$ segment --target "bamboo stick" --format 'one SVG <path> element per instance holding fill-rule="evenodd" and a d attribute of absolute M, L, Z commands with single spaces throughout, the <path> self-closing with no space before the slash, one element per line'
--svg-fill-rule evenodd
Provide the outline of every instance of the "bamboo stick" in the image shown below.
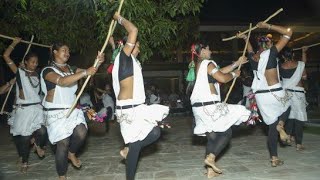
<path fill-rule="evenodd" d="M 9 96 L 11 92 L 14 85 L 15 84 L 12 84 L 7 94 L 4 102 L 1 109 L 0 114 L 1 114 L 5 113 L 3 111 L 7 102 Z M 32 44 L 30 43 L 28 46 L 26 51 L 22 59 L 21 63 L 24 63 L 24 60 L 30 49 Z M 34 36 L 33 34 L 30 41 L 31 42 L 33 42 Z"/>
<path fill-rule="evenodd" d="M 262 22 L 266 23 L 267 22 L 278 14 L 283 11 L 283 8 L 280 9 L 274 13 L 265 20 Z M 242 32 L 239 34 L 240 36 L 249 32 L 250 31 L 254 30 L 258 28 L 259 27 L 255 26 L 254 27 L 247 30 L 243 32 Z M 221 39 L 223 40 L 221 41 L 228 41 L 236 38 L 236 35 L 228 38 Z"/>
<path fill-rule="evenodd" d="M 252 25 L 252 23 L 250 23 L 249 31 L 248 36 L 246 40 L 246 43 L 242 54 L 242 58 L 244 56 L 247 50 L 248 45 L 251 33 Z M 224 101 L 224 103 L 226 103 L 233 88 L 236 80 L 237 78 L 237 77 L 233 79 L 232 85 L 231 85 Z M 240 70 L 242 65 L 241 63 L 238 67 L 238 70 Z"/>
<path fill-rule="evenodd" d="M 85 88 L 91 77 L 91 75 L 89 75 L 86 79 L 83 85 L 82 85 L 81 89 L 76 98 L 73 104 L 66 115 L 67 119 L 68 118 L 74 109 L 77 104 L 77 103 Z M 116 26 L 116 21 L 114 20 L 112 20 L 109 27 L 109 31 L 108 32 L 107 37 L 102 48 L 101 47 L 100 53 L 103 53 L 108 43 L 109 39 L 113 33 L 114 30 Z M 120 15 L 121 10 L 124 0 L 121 0 L 118 10 L 118 11 Z M 92 66 L 97 67 L 98 65 L 99 60 L 97 59 L 96 58 L 94 65 Z"/>
<path fill-rule="evenodd" d="M 314 44 L 313 44 L 306 46 L 304 46 L 308 48 L 313 47 L 319 45 L 320 45 L 320 43 L 316 43 Z M 301 47 L 299 48 L 294 48 L 293 51 L 300 50 L 304 47 Z"/>
<path fill-rule="evenodd" d="M 52 46 L 37 43 L 34 43 L 30 41 L 21 40 L 22 44 L 23 43 L 29 44 L 42 47 L 50 48 Z M 14 39 L 14 37 L 12 37 L 0 34 L 0 37 L 7 39 L 15 40 Z"/>
<path fill-rule="evenodd" d="M 7 94 L 4 102 L 1 109 L 0 114 L 5 114 L 4 109 L 9 96 L 12 89 L 14 85 L 13 83 L 10 87 L 10 88 Z"/>

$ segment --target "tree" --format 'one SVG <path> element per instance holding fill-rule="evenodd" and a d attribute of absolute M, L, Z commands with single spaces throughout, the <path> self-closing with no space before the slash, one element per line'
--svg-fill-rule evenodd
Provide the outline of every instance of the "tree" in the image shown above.
<path fill-rule="evenodd" d="M 0 33 L 12 36 L 19 36 L 25 39 L 29 39 L 32 34 L 36 35 L 34 41 L 46 44 L 62 41 L 68 44 L 74 52 L 84 53 L 91 48 L 99 49 L 102 45 L 106 37 L 108 28 L 113 15 L 118 6 L 119 1 L 109 0 L 50 0 L 45 1 L 33 0 L 5 0 L 0 2 L 0 23 L 2 28 Z M 139 39 L 142 51 L 140 57 L 141 60 L 146 60 L 153 55 L 153 51 L 160 51 L 162 55 L 167 55 L 173 52 L 174 45 L 187 42 L 185 40 L 190 40 L 189 29 L 193 29 L 192 33 L 198 28 L 193 26 L 198 22 L 197 14 L 198 14 L 204 0 L 125 0 L 123 7 L 123 16 L 135 23 L 139 29 Z M 119 38 L 124 36 L 123 28 L 116 27 L 115 36 Z M 0 50 L 3 51 L 4 47 L 3 41 L 0 41 Z M 196 38 L 194 35 L 191 39 Z"/>

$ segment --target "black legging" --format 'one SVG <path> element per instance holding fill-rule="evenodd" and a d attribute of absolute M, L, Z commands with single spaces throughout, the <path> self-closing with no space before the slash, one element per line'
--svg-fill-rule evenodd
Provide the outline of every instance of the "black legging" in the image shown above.
<path fill-rule="evenodd" d="M 286 128 L 286 133 L 289 135 L 294 135 L 295 137 L 296 144 L 302 144 L 303 134 L 303 129 L 304 123 L 305 122 L 294 119 L 288 119 L 288 121 L 286 123 L 285 130 Z"/>
<path fill-rule="evenodd" d="M 220 153 L 226 146 L 229 142 L 232 136 L 232 131 L 230 127 L 229 129 L 224 132 L 216 132 L 206 133 L 207 138 L 206 155 L 210 154 L 211 153 L 215 155 L 216 156 L 218 156 Z"/>
<path fill-rule="evenodd" d="M 19 157 L 23 158 L 22 159 L 22 163 L 27 163 L 28 161 L 30 149 L 30 144 L 31 136 L 24 136 L 18 135 L 13 137 L 14 139 L 15 144 L 18 152 Z"/>
<path fill-rule="evenodd" d="M 59 176 L 65 176 L 67 171 L 68 165 L 68 150 L 72 153 L 76 153 L 81 146 L 82 146 L 87 134 L 87 129 L 84 124 L 80 124 L 75 127 L 72 135 L 58 142 L 57 143 L 57 147 L 55 157 L 56 165 L 56 169 Z"/>
<path fill-rule="evenodd" d="M 18 153 L 19 157 L 23 158 L 22 159 L 22 163 L 28 163 L 28 161 L 30 150 L 30 144 L 31 136 L 23 136 L 19 135 L 13 137 Z M 34 132 L 35 140 L 36 144 L 42 148 L 45 146 L 47 140 L 46 129 L 44 126 L 40 126 L 42 127 Z"/>
<path fill-rule="evenodd" d="M 129 151 L 127 156 L 126 167 L 126 174 L 127 180 L 132 180 L 134 179 L 137 167 L 138 160 L 141 149 L 146 146 L 149 145 L 157 140 L 160 136 L 161 132 L 159 127 L 154 127 L 144 140 L 135 142 L 133 143 L 129 143 Z"/>
<path fill-rule="evenodd" d="M 40 126 L 42 127 L 36 131 L 35 132 L 34 134 L 35 140 L 36 145 L 39 146 L 42 150 L 45 145 L 46 145 L 48 137 L 47 136 L 47 131 L 45 127 L 44 126 Z"/>
<path fill-rule="evenodd" d="M 277 149 L 278 137 L 279 133 L 276 128 L 279 122 L 279 120 L 283 121 L 285 123 L 289 115 L 291 108 L 289 107 L 284 113 L 279 116 L 277 121 L 272 124 L 269 125 L 268 136 L 268 147 L 270 154 L 271 158 L 273 156 L 278 156 Z"/>

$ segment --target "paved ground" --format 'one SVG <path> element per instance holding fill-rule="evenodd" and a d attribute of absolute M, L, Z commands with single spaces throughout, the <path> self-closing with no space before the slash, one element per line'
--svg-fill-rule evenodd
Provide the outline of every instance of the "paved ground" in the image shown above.
<path fill-rule="evenodd" d="M 279 148 L 279 155 L 285 162 L 284 166 L 273 168 L 270 165 L 268 154 L 266 147 L 266 138 L 261 127 L 249 128 L 244 126 L 233 130 L 234 136 L 230 145 L 218 161 L 217 165 L 223 169 L 224 173 L 215 179 L 253 180 L 272 179 L 296 179 L 311 180 L 319 179 L 320 175 L 320 136 L 308 134 L 304 135 L 304 143 L 307 149 L 303 152 L 296 152 L 294 147 Z M 173 129 L 163 129 L 161 138 L 156 144 L 149 147 L 144 150 L 140 159 L 136 179 L 155 180 L 161 179 L 174 180 L 199 180 L 206 179 L 203 161 L 205 148 L 205 139 L 197 137 L 196 138 L 191 135 L 191 117 L 170 117 Z M 80 156 L 83 164 L 82 170 L 75 170 L 69 163 L 68 175 L 69 179 L 76 180 L 120 180 L 124 179 L 125 166 L 122 162 L 118 152 L 122 146 L 122 139 L 120 134 L 118 124 L 110 126 L 110 132 L 102 136 L 88 136 L 86 145 Z M 27 174 L 20 174 L 16 165 L 17 155 L 13 142 L 12 142 L 7 128 L 2 127 L 0 130 L 1 139 L 0 144 L 0 179 L 9 180 L 34 180 L 57 179 L 55 168 L 54 158 L 49 147 L 45 159 L 39 160 L 34 153 L 30 153 L 30 167 Z"/>

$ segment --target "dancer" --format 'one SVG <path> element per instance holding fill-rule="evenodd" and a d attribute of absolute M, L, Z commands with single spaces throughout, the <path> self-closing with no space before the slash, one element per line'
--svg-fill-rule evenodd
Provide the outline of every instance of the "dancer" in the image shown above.
<path fill-rule="evenodd" d="M 285 88 L 288 92 L 292 94 L 292 98 L 290 100 L 291 111 L 290 112 L 289 118 L 286 124 L 285 129 L 289 136 L 288 140 L 291 139 L 290 135 L 294 132 L 295 136 L 296 148 L 297 151 L 301 151 L 305 148 L 302 146 L 303 130 L 303 126 L 305 121 L 307 121 L 306 105 L 307 105 L 304 88 L 303 89 L 303 84 L 302 80 L 307 80 L 307 75 L 305 69 L 305 64 L 307 60 L 307 54 L 306 56 L 307 47 L 302 47 L 302 61 L 298 61 L 294 60 L 293 55 L 292 49 L 285 47 L 281 52 L 282 58 L 285 60 L 280 69 L 280 74 L 282 78 L 282 82 L 283 88 Z M 295 129 L 293 130 L 293 126 Z M 288 142 L 291 143 L 291 141 Z"/>
<path fill-rule="evenodd" d="M 204 162 L 207 166 L 208 178 L 215 176 L 222 173 L 221 169 L 215 165 L 215 159 L 226 146 L 229 142 L 232 136 L 231 126 L 236 124 L 237 125 L 245 121 L 249 118 L 250 112 L 244 106 L 238 105 L 232 105 L 221 103 L 221 96 L 219 83 L 226 83 L 230 81 L 234 78 L 240 76 L 240 70 L 233 70 L 240 65 L 246 62 L 246 58 L 240 57 L 236 62 L 231 65 L 221 68 L 212 60 L 210 60 L 212 53 L 208 45 L 202 44 L 197 44 L 192 46 L 192 53 L 198 57 L 196 64 L 196 81 L 190 98 L 196 125 L 194 129 L 194 134 L 200 136 L 207 136 L 206 158 L 205 158 Z"/>
<path fill-rule="evenodd" d="M 256 101 L 264 122 L 269 126 L 268 139 L 268 146 L 271 158 L 271 166 L 275 167 L 283 164 L 283 161 L 278 159 L 277 146 L 279 132 L 281 140 L 285 142 L 288 137 L 284 130 L 284 124 L 289 114 L 290 110 L 288 102 L 290 98 L 289 94 L 284 91 L 280 83 L 278 72 L 279 70 L 277 59 L 278 52 L 280 52 L 290 39 L 292 33 L 291 29 L 269 24 L 262 22 L 258 22 L 257 27 L 275 31 L 283 35 L 281 36 L 279 41 L 274 45 L 269 37 L 263 36 L 259 38 L 257 54 L 254 51 L 249 41 L 248 46 L 248 58 L 254 73 L 254 79 L 252 85 L 252 89 L 255 94 Z M 247 37 L 246 35 L 242 35 L 237 37 L 245 40 Z"/>
<path fill-rule="evenodd" d="M 74 109 L 70 116 L 67 119 L 66 114 L 76 98 L 75 93 L 77 89 L 77 81 L 89 75 L 94 75 L 98 69 L 94 67 L 91 67 L 86 70 L 69 66 L 67 62 L 70 56 L 68 46 L 62 43 L 57 43 L 52 46 L 52 52 L 53 60 L 50 66 L 44 68 L 41 73 L 41 88 L 45 95 L 44 99 L 42 103 L 44 107 L 46 123 L 50 142 L 53 144 L 57 144 L 55 155 L 56 169 L 60 179 L 66 179 L 67 168 L 69 159 L 75 168 L 80 168 L 82 164 L 80 160 L 76 158 L 76 153 L 82 145 L 86 137 L 87 131 L 87 125 L 82 111 L 78 109 Z M 99 52 L 98 51 L 99 66 L 104 60 L 104 54 Z"/>
<path fill-rule="evenodd" d="M 13 135 L 19 157 L 19 161 L 21 161 L 21 166 L 20 170 L 24 173 L 27 172 L 28 166 L 28 161 L 30 149 L 30 142 L 33 135 L 35 136 L 35 140 L 34 145 L 35 151 L 39 157 L 41 159 L 45 157 L 45 153 L 43 149 L 45 145 L 47 140 L 46 135 L 46 129 L 44 126 L 44 121 L 43 112 L 41 104 L 41 100 L 39 95 L 40 89 L 39 75 L 36 71 L 38 64 L 38 56 L 33 53 L 28 53 L 25 58 L 22 67 L 18 68 L 10 57 L 11 53 L 14 49 L 17 44 L 21 41 L 21 38 L 15 38 L 11 44 L 6 50 L 3 55 L 4 59 L 8 65 L 12 72 L 16 74 L 16 97 L 15 108 L 12 114 L 12 117 L 7 121 L 10 126 L 10 133 Z"/>
<path fill-rule="evenodd" d="M 6 83 L 6 84 L 1 86 L 0 89 L 0 95 L 5 93 L 8 92 L 12 84 L 13 85 L 16 81 L 16 79 L 14 78 L 12 79 Z"/>
<path fill-rule="evenodd" d="M 114 62 L 114 65 L 112 73 L 113 82 L 113 86 L 116 98 L 116 114 L 119 124 L 120 122 L 121 133 L 125 143 L 129 146 L 120 151 L 120 153 L 126 160 L 126 176 L 128 180 L 134 179 L 137 167 L 139 155 L 142 148 L 156 141 L 160 136 L 160 129 L 157 124 L 157 121 L 161 121 L 166 117 L 169 112 L 169 108 L 165 106 L 155 104 L 153 105 L 145 105 L 145 92 L 141 66 L 139 62 L 136 58 L 139 52 L 139 43 L 137 40 L 138 30 L 135 25 L 126 19 L 120 16 L 118 12 L 115 12 L 114 19 L 128 31 L 128 37 L 123 48 L 117 56 Z"/>

